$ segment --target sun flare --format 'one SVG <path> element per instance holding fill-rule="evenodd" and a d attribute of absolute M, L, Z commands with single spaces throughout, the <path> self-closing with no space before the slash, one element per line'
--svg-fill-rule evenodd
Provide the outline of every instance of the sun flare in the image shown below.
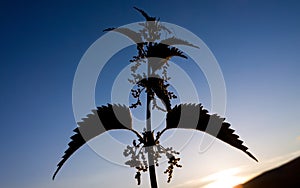
<path fill-rule="evenodd" d="M 243 183 L 246 179 L 247 178 L 236 175 L 240 172 L 240 169 L 236 168 L 232 168 L 234 169 L 228 169 L 211 175 L 202 180 L 206 182 L 211 182 L 204 186 L 204 188 L 232 188 L 237 185 Z"/>

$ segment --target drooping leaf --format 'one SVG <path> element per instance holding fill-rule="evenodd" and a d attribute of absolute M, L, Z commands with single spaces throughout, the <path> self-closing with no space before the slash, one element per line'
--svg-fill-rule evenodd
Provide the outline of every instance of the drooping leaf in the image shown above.
<path fill-rule="evenodd" d="M 155 57 L 164 59 L 168 59 L 174 56 L 178 56 L 183 58 L 187 58 L 183 53 L 183 52 L 178 49 L 179 48 L 169 46 L 169 45 L 164 44 L 160 43 L 154 43 L 153 45 L 149 46 L 147 46 L 146 56 L 149 57 Z"/>
<path fill-rule="evenodd" d="M 157 70 L 161 69 L 167 62 L 169 59 L 175 56 L 181 57 L 187 59 L 187 56 L 184 55 L 183 52 L 178 49 L 178 48 L 170 46 L 165 44 L 159 43 L 155 43 L 147 47 L 146 54 L 147 59 L 148 57 L 148 62 L 151 68 L 153 73 Z"/>
<path fill-rule="evenodd" d="M 136 131 L 132 129 L 132 122 L 130 110 L 127 107 L 119 105 L 114 105 L 108 104 L 108 106 L 102 106 L 97 108 L 97 110 L 92 110 L 92 113 L 87 115 L 87 117 L 82 119 L 82 121 L 78 123 L 78 128 L 74 129 L 75 135 L 71 136 L 71 140 L 69 143 L 69 148 L 65 152 L 63 156 L 61 161 L 58 163 L 57 168 L 52 178 L 53 180 L 56 175 L 63 165 L 70 157 L 71 155 L 87 142 L 93 138 L 107 131 L 116 129 L 133 131 L 141 140 L 142 138 Z"/>
<path fill-rule="evenodd" d="M 160 41 L 160 43 L 172 46 L 173 45 L 183 45 L 192 47 L 199 48 L 198 46 L 192 44 L 187 41 L 174 37 L 171 37 Z"/>
<path fill-rule="evenodd" d="M 142 37 L 140 33 L 135 31 L 128 28 L 122 27 L 118 27 L 120 28 L 108 28 L 102 31 L 112 31 L 120 33 L 124 35 L 130 39 L 137 44 L 143 42 L 142 39 Z"/>
<path fill-rule="evenodd" d="M 133 31 L 133 30 L 127 28 L 123 28 L 122 27 L 118 28 L 108 28 L 102 31 L 111 31 L 120 33 L 127 37 L 134 42 L 137 46 L 138 54 L 141 59 L 144 55 L 144 44 L 143 39 L 141 33 Z"/>
<path fill-rule="evenodd" d="M 171 108 L 171 104 L 167 89 L 168 85 L 165 84 L 163 79 L 154 77 L 151 77 L 147 79 L 143 79 L 137 83 L 143 87 L 145 87 L 147 92 L 149 92 L 148 94 L 151 92 L 155 93 L 156 96 L 163 102 L 165 106 L 167 111 L 169 111 Z"/>
<path fill-rule="evenodd" d="M 234 130 L 230 128 L 230 124 L 224 121 L 225 119 L 218 116 L 216 114 L 210 115 L 207 110 L 203 109 L 203 106 L 200 104 L 194 105 L 196 104 L 183 104 L 176 106 L 167 113 L 166 126 L 162 133 L 169 129 L 175 128 L 192 129 L 200 131 L 205 132 L 214 136 L 218 139 L 242 151 L 256 161 L 258 160 L 249 152 L 247 147 L 244 145 L 242 140 L 240 140 L 238 135 L 234 134 Z"/>

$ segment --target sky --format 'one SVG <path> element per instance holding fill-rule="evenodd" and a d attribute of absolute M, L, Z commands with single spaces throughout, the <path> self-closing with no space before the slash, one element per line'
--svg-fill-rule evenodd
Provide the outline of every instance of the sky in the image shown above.
<path fill-rule="evenodd" d="M 259 161 L 255 162 L 241 152 L 223 143 L 215 141 L 207 150 L 201 150 L 200 144 L 203 134 L 195 133 L 188 143 L 180 152 L 182 168 L 175 170 L 171 183 L 166 183 L 167 177 L 164 173 L 164 163 L 156 170 L 160 187 L 214 188 L 227 181 L 229 188 L 234 183 L 240 183 L 268 169 L 272 168 L 300 155 L 300 131 L 298 119 L 300 100 L 299 76 L 300 64 L 300 3 L 296 1 L 249 1 L 245 0 L 203 1 L 163 1 L 112 0 L 108 1 L 0 1 L 1 39 L 1 65 L 0 74 L 1 88 L 0 109 L 2 133 L 0 139 L 1 162 L 0 175 L 0 186 L 5 188 L 70 187 L 74 188 L 85 187 L 136 187 L 134 169 L 118 165 L 102 158 L 88 146 L 81 148 L 69 160 L 61 170 L 54 182 L 51 178 L 56 166 L 67 147 L 72 131 L 76 126 L 72 105 L 72 86 L 77 67 L 82 57 L 89 47 L 100 37 L 104 35 L 102 30 L 109 27 L 115 27 L 139 21 L 143 21 L 143 17 L 131 7 L 136 6 L 143 9 L 151 15 L 159 17 L 163 21 L 175 24 L 187 29 L 202 39 L 217 59 L 225 81 L 227 97 L 225 117 Z M 96 105 L 103 105 L 110 101 L 110 84 L 122 66 L 118 61 L 128 62 L 128 54 L 126 50 L 112 58 L 99 77 L 95 94 Z M 199 99 L 207 109 L 210 109 L 211 101 L 208 85 L 202 72 L 189 60 L 180 60 L 178 65 L 192 76 L 199 94 Z M 111 134 L 126 143 L 131 143 L 129 133 L 119 131 Z M 149 187 L 148 174 L 143 174 L 142 187 Z M 185 140 L 186 131 L 179 131 L 177 141 Z M 107 135 L 102 135 L 98 141 L 106 146 Z"/>

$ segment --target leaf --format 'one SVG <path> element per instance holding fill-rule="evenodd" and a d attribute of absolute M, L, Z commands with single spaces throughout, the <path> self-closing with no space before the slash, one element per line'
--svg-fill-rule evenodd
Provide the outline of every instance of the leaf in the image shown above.
<path fill-rule="evenodd" d="M 156 21 L 156 17 L 152 17 L 150 16 L 144 11 L 143 10 L 136 7 L 133 8 L 135 9 L 141 13 L 147 21 Z"/>
<path fill-rule="evenodd" d="M 243 146 L 243 141 L 238 139 L 239 137 L 238 135 L 234 134 L 234 130 L 230 128 L 230 124 L 224 121 L 225 119 L 218 116 L 216 114 L 210 115 L 207 110 L 203 109 L 203 106 L 200 104 L 194 105 L 196 104 L 180 104 L 179 106 L 175 106 L 173 109 L 168 112 L 166 122 L 166 127 L 161 134 L 165 131 L 169 129 L 175 128 L 194 129 L 200 131 L 205 132 L 212 135 L 215 135 L 215 131 L 219 128 L 219 132 L 217 134 L 216 138 L 242 151 L 256 161 L 259 161 L 248 151 L 248 149 L 244 144 Z M 209 129 L 207 128 L 210 123 Z"/>
<path fill-rule="evenodd" d="M 163 44 L 172 46 L 173 45 L 184 45 L 193 47 L 198 48 L 200 47 L 197 46 L 192 44 L 187 41 L 174 37 L 170 37 L 170 38 L 162 40 L 159 42 Z"/>
<path fill-rule="evenodd" d="M 114 105 L 108 104 L 108 106 L 102 106 L 97 108 L 97 110 L 93 110 L 91 114 L 88 114 L 86 118 L 83 118 L 81 122 L 78 122 L 78 128 L 74 129 L 75 135 L 71 136 L 71 140 L 69 144 L 69 148 L 65 152 L 62 158 L 62 160 L 58 163 L 57 167 L 58 167 L 53 176 L 52 179 L 54 179 L 56 175 L 63 165 L 70 157 L 71 155 L 87 142 L 93 138 L 107 131 L 116 129 L 127 130 L 133 131 L 141 140 L 142 138 L 136 131 L 132 129 L 132 123 L 131 114 L 128 108 L 124 106 L 118 105 Z"/>
<path fill-rule="evenodd" d="M 147 79 L 142 79 L 142 80 L 138 82 L 138 84 L 146 88 L 146 91 L 151 92 L 149 93 L 154 92 L 157 97 L 163 102 L 165 106 L 167 111 L 171 109 L 171 104 L 167 88 L 168 85 L 165 85 L 163 79 L 154 77 L 151 77 Z"/>

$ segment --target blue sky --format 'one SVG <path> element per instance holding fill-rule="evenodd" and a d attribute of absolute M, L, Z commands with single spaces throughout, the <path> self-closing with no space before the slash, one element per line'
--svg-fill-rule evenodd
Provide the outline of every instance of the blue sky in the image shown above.
<path fill-rule="evenodd" d="M 158 169 L 157 175 L 159 180 L 160 187 L 200 187 L 206 184 L 205 177 L 227 169 L 238 168 L 240 176 L 247 177 L 277 165 L 281 162 L 297 155 L 300 147 L 300 131 L 298 119 L 300 100 L 299 76 L 300 64 L 300 11 L 300 3 L 296 1 L 252 1 L 242 0 L 210 1 L 162 1 L 117 1 L 113 0 L 105 2 L 93 1 L 0 1 L 1 37 L 1 67 L 0 71 L 1 91 L 1 103 L 2 134 L 0 138 L 1 159 L 0 182 L 1 187 L 59 187 L 114 187 L 135 187 L 134 170 L 113 164 L 101 158 L 88 147 L 83 147 L 67 162 L 53 183 L 51 177 L 76 125 L 72 109 L 72 85 L 77 66 L 81 58 L 90 45 L 103 35 L 102 29 L 113 26 L 118 26 L 144 20 L 132 7 L 137 6 L 154 16 L 160 17 L 162 21 L 173 23 L 189 30 L 201 38 L 214 54 L 222 70 L 226 85 L 227 95 L 227 104 L 226 117 L 233 127 L 261 162 L 256 164 L 240 152 L 221 143 L 215 142 L 211 148 L 203 153 L 198 153 L 201 134 L 193 138 L 188 146 L 181 152 L 183 168 L 175 172 L 171 184 L 166 183 L 166 177 L 162 172 L 163 168 Z M 194 71 L 192 62 L 183 67 L 196 78 L 199 74 L 199 84 L 200 100 L 208 109 L 210 104 L 209 91 L 201 73 Z M 96 101 L 98 105 L 107 104 L 107 87 L 102 94 L 100 84 L 96 93 Z M 145 173 L 141 187 L 148 187 L 148 178 Z"/>

